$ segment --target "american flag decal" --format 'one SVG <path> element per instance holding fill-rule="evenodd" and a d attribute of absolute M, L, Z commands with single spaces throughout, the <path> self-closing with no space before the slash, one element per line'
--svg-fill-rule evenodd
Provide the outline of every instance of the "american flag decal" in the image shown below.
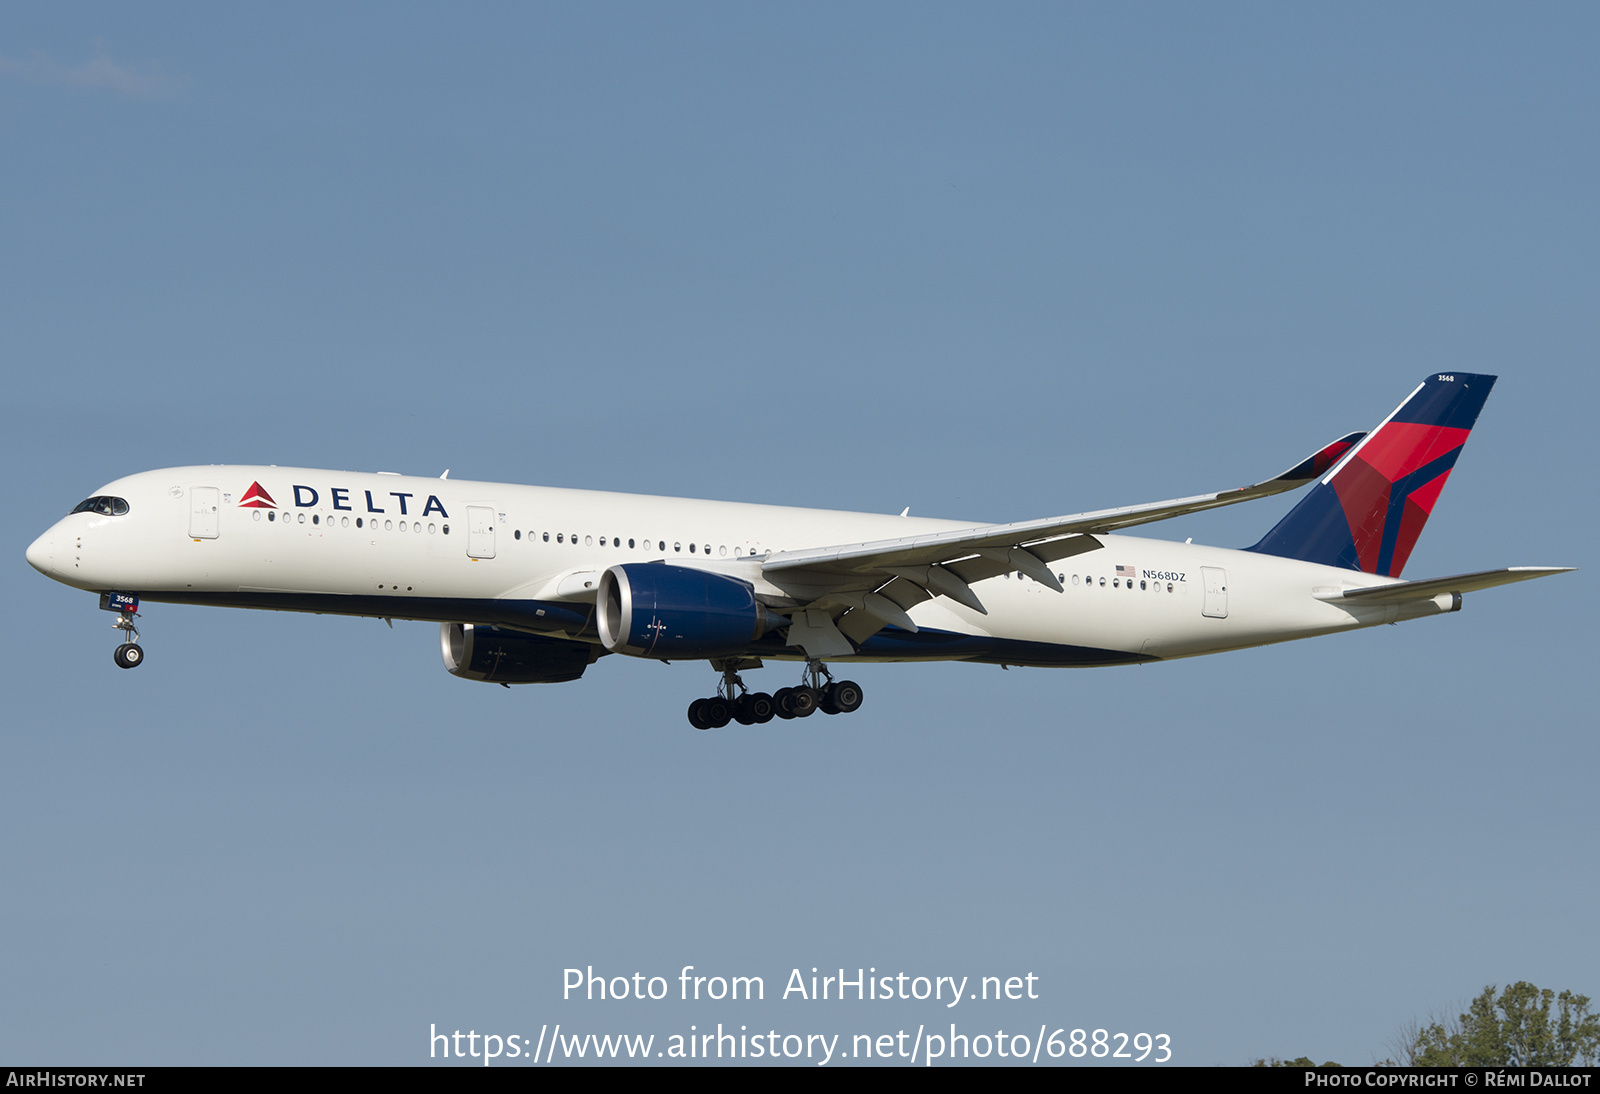
<path fill-rule="evenodd" d="M 1133 578 L 1136 574 L 1136 570 L 1134 566 L 1116 565 L 1116 577 Z"/>

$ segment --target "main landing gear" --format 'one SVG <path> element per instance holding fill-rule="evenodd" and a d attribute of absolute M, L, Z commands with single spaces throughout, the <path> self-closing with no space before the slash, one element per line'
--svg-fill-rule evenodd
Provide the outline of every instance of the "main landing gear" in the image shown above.
<path fill-rule="evenodd" d="M 134 613 L 129 611 L 120 612 L 117 620 L 112 624 L 113 628 L 124 632 L 129 639 L 116 647 L 114 654 L 114 661 L 120 668 L 129 669 L 137 667 L 144 662 L 144 652 L 137 641 L 139 634 L 134 622 Z"/>
<path fill-rule="evenodd" d="M 697 729 L 723 728 L 732 720 L 744 725 L 763 724 L 777 717 L 785 720 L 807 717 L 819 710 L 829 715 L 852 713 L 861 706 L 863 699 L 861 686 L 852 681 L 835 682 L 824 663 L 812 660 L 807 662 L 800 687 L 780 689 L 774 694 L 748 692 L 732 663 L 722 666 L 723 678 L 714 696 L 692 702 L 688 710 L 688 720 Z"/>

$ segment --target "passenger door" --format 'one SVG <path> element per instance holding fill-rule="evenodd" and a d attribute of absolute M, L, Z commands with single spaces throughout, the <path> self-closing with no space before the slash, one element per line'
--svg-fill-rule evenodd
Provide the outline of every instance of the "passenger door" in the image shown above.
<path fill-rule="evenodd" d="M 467 552 L 469 557 L 477 559 L 491 559 L 495 557 L 495 511 L 492 507 L 471 506 L 467 507 L 468 532 L 468 543 Z"/>
<path fill-rule="evenodd" d="M 218 538 L 219 532 L 220 489 L 212 487 L 193 487 L 190 492 L 191 500 L 191 510 L 189 528 L 190 537 L 194 539 Z"/>
<path fill-rule="evenodd" d="M 1202 567 L 1201 572 L 1204 592 L 1202 613 L 1204 617 L 1219 618 L 1226 618 L 1228 614 L 1227 599 L 1227 580 L 1225 570 L 1213 567 Z"/>

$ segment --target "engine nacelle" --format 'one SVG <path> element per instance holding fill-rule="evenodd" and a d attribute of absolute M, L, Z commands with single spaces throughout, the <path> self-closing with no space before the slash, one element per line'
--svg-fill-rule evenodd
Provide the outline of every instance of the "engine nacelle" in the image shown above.
<path fill-rule="evenodd" d="M 599 648 L 589 643 L 546 637 L 488 625 L 446 623 L 441 625 L 441 651 L 445 666 L 450 673 L 465 679 L 505 684 L 566 682 L 580 678 L 586 667 L 603 654 Z"/>
<path fill-rule="evenodd" d="M 597 622 L 602 644 L 608 651 L 642 657 L 669 659 L 693 659 L 729 656 L 744 652 L 750 643 L 785 620 L 771 614 L 755 599 L 752 585 L 739 579 L 690 568 L 658 563 L 628 563 L 610 566 L 601 576 L 597 596 Z"/>

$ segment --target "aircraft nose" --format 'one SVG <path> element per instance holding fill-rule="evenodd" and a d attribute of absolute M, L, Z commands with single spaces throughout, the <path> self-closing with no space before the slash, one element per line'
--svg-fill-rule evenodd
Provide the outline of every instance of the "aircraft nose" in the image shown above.
<path fill-rule="evenodd" d="M 48 531 L 39 537 L 27 548 L 26 556 L 27 562 L 42 574 L 51 575 L 53 571 L 54 539 L 52 532 Z"/>

